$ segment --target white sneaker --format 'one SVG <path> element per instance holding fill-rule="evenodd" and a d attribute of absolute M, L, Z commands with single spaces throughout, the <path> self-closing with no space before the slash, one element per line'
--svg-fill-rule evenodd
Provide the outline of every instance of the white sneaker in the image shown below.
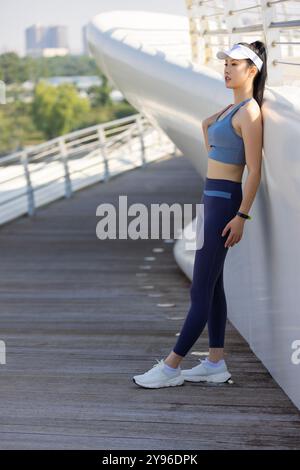
<path fill-rule="evenodd" d="M 178 373 L 172 375 L 168 375 L 164 370 L 164 359 L 159 360 L 155 359 L 158 363 L 154 365 L 151 369 L 143 374 L 139 375 L 135 375 L 133 378 L 134 383 L 142 387 L 149 388 L 157 388 L 173 386 L 182 385 L 184 384 L 184 378 L 179 367 Z"/>
<path fill-rule="evenodd" d="M 231 376 L 227 368 L 225 361 L 216 367 L 210 367 L 205 359 L 203 362 L 200 358 L 199 361 L 202 363 L 190 369 L 183 369 L 181 372 L 183 376 L 185 381 L 196 382 L 204 382 L 202 381 L 219 383 L 226 382 Z"/>

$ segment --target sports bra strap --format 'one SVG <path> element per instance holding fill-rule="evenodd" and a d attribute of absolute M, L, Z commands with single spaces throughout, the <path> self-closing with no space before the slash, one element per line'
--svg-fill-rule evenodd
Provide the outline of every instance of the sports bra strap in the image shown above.
<path fill-rule="evenodd" d="M 238 109 L 239 109 L 239 107 L 247 101 L 251 100 L 251 98 L 247 98 L 249 99 L 246 99 L 241 102 L 237 105 L 231 109 L 231 111 L 222 119 L 226 119 L 227 115 L 228 116 L 234 111 Z M 221 113 L 216 120 L 217 122 L 219 119 L 221 115 L 222 117 L 222 115 L 226 110 L 222 113 Z"/>

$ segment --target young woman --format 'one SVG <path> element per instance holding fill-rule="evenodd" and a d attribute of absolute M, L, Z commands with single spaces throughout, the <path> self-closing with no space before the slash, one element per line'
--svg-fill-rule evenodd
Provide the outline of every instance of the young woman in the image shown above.
<path fill-rule="evenodd" d="M 217 52 L 218 59 L 225 59 L 224 76 L 226 87 L 232 89 L 234 94 L 234 103 L 204 120 L 202 126 L 206 147 L 208 151 L 208 169 L 201 201 L 204 205 L 204 243 L 201 249 L 196 249 L 192 283 L 190 291 L 191 303 L 188 313 L 175 346 L 166 359 L 162 359 L 144 374 L 134 376 L 133 380 L 137 385 L 148 388 L 156 388 L 181 385 L 186 381 L 200 381 L 225 382 L 231 377 L 224 360 L 224 340 L 227 315 L 227 308 L 223 282 L 223 266 L 228 249 L 238 243 L 242 238 L 245 221 L 251 218 L 248 214 L 254 200 L 261 178 L 261 169 L 263 134 L 263 126 L 261 108 L 267 74 L 267 61 L 265 45 L 260 40 L 252 43 L 238 42 L 231 49 Z M 199 337 L 207 322 L 208 326 L 209 340 L 209 357 L 191 369 L 181 370 L 180 363 Z M 248 172 L 243 194 L 241 181 L 246 164 Z"/>

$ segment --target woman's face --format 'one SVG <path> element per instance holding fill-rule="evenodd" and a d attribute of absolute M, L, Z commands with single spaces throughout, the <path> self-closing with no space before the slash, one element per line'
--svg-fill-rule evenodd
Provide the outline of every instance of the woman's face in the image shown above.
<path fill-rule="evenodd" d="M 246 59 L 235 59 L 227 57 L 224 64 L 224 75 L 225 83 L 227 88 L 236 88 L 244 85 L 248 80 L 252 80 L 255 73 L 253 69 L 248 63 Z"/>

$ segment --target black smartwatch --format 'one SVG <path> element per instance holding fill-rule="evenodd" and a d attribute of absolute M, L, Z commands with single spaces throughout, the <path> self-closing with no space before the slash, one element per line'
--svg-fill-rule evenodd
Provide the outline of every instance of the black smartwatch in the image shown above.
<path fill-rule="evenodd" d="M 238 211 L 237 214 L 239 216 L 245 219 L 250 219 L 251 221 L 252 217 L 247 214 L 241 213 L 243 212 Z"/>

